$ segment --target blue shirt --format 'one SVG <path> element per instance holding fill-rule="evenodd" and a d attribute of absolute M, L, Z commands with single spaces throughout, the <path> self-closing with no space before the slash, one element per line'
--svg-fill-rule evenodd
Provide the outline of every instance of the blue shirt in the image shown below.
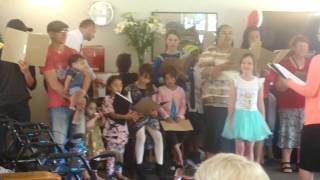
<path fill-rule="evenodd" d="M 80 87 L 80 89 L 83 85 L 84 77 L 81 71 L 78 70 L 74 68 L 69 68 L 67 71 L 67 77 L 69 74 L 72 78 L 71 83 L 70 81 L 69 89 L 76 87 Z"/>

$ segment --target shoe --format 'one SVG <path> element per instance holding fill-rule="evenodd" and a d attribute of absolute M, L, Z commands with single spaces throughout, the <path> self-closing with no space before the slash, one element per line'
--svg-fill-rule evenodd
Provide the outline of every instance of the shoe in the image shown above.
<path fill-rule="evenodd" d="M 292 173 L 293 172 L 293 168 L 291 166 L 290 162 L 282 162 L 280 163 L 281 165 L 281 172 L 286 173 Z"/>
<path fill-rule="evenodd" d="M 136 167 L 138 179 L 141 180 L 146 180 L 146 178 L 143 166 L 142 164 L 137 164 L 137 169 Z"/>
<path fill-rule="evenodd" d="M 156 174 L 158 175 L 159 179 L 160 180 L 166 180 L 166 174 L 167 174 L 165 170 L 165 166 L 164 165 L 156 164 Z"/>

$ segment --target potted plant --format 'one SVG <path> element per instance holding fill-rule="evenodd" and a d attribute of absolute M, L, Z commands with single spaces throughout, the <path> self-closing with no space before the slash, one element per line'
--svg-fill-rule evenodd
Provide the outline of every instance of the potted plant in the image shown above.
<path fill-rule="evenodd" d="M 145 19 L 135 19 L 130 12 L 125 14 L 121 16 L 124 20 L 118 23 L 114 31 L 118 34 L 123 34 L 127 35 L 129 41 L 128 44 L 133 47 L 136 51 L 138 56 L 139 64 L 140 67 L 144 62 L 145 60 L 145 54 L 147 49 L 152 46 L 156 38 L 160 37 L 160 35 L 165 33 L 165 28 L 164 26 L 157 17 L 153 16 L 151 16 Z"/>

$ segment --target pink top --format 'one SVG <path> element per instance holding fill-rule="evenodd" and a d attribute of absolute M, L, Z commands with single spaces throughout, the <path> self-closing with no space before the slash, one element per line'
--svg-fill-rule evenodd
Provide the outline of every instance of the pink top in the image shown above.
<path fill-rule="evenodd" d="M 304 124 L 307 125 L 316 124 L 320 124 L 320 94 L 319 90 L 320 84 L 320 55 L 317 55 L 312 58 L 307 77 L 306 84 L 304 85 L 300 85 L 296 83 L 291 80 L 288 81 L 288 86 L 294 90 L 298 93 L 304 96 L 305 96 L 305 111 Z"/>
<path fill-rule="evenodd" d="M 169 102 L 163 105 L 159 108 L 159 112 L 162 118 L 166 119 L 167 118 L 170 116 L 170 113 L 173 100 L 174 100 L 176 107 L 176 114 L 177 118 L 185 119 L 186 103 L 186 99 L 184 90 L 181 87 L 177 86 L 178 87 L 174 90 L 172 90 L 168 88 L 165 86 L 161 86 L 158 90 L 158 103 L 167 102 Z"/>
<path fill-rule="evenodd" d="M 44 73 L 47 71 L 51 70 L 55 70 L 57 79 L 61 83 L 62 87 L 64 85 L 64 81 L 66 77 L 66 73 L 69 65 L 68 64 L 68 58 L 72 55 L 76 53 L 76 51 L 66 46 L 65 45 L 62 53 L 58 53 L 58 52 L 54 50 L 52 46 L 49 46 L 48 49 L 45 66 L 41 68 L 41 72 Z M 69 106 L 69 101 L 65 98 L 60 95 L 51 87 L 49 83 L 47 83 L 48 89 L 48 107 L 67 106 Z"/>

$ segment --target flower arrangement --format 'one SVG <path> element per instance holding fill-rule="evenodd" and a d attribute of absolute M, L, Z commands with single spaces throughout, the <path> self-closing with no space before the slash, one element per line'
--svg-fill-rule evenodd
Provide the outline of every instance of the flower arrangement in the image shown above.
<path fill-rule="evenodd" d="M 118 34 L 124 34 L 128 36 L 130 46 L 134 47 L 138 55 L 139 63 L 140 67 L 144 62 L 144 55 L 146 51 L 146 49 L 152 46 L 156 38 L 160 37 L 160 35 L 165 33 L 165 28 L 164 26 L 157 17 L 153 16 L 151 16 L 146 19 L 138 19 L 140 20 L 134 19 L 134 18 L 131 13 L 127 13 L 123 15 L 122 14 L 123 21 L 117 24 L 115 31 Z"/>

